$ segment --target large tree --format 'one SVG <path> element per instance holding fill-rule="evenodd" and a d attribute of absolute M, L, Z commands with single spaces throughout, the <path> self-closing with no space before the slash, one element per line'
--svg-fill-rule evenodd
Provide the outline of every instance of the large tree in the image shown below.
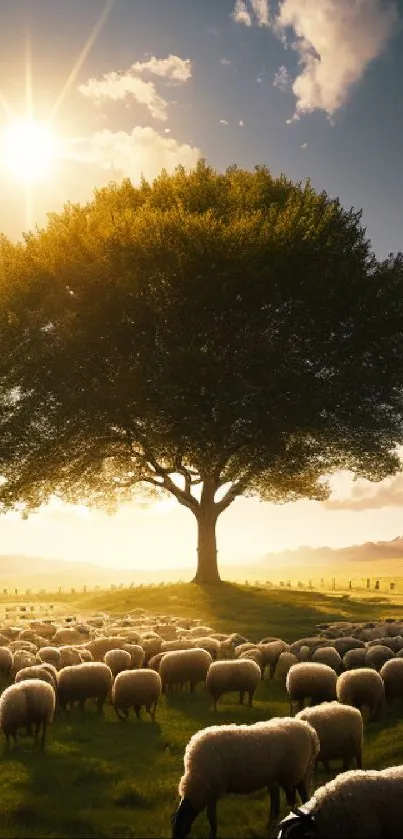
<path fill-rule="evenodd" d="M 401 254 L 378 263 L 360 221 L 362 215 L 310 187 L 272 176 L 264 166 L 249 172 L 232 167 L 221 175 L 202 162 L 189 175 L 181 167 L 170 177 L 164 171 L 154 182 L 135 187 L 128 181 L 97 191 L 87 206 L 67 205 L 62 213 L 50 215 L 46 226 L 14 246 L 4 238 L 0 244 L 0 473 L 5 477 L 0 498 L 3 508 L 35 509 L 55 494 L 66 501 L 114 509 L 140 492 L 171 493 L 198 520 L 197 582 L 218 582 L 216 531 L 217 518 L 241 494 L 281 503 L 302 498 L 324 499 L 328 493 L 327 474 L 345 468 L 371 480 L 379 480 L 400 466 L 395 446 L 402 438 L 403 332 L 403 267 Z"/>

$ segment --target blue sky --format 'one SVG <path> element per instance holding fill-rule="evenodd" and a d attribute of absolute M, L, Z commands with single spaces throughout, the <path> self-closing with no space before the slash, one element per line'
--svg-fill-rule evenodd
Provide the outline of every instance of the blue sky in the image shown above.
<path fill-rule="evenodd" d="M 29 184 L 13 170 L 0 142 L 0 231 L 16 239 L 29 227 L 43 224 L 49 211 L 59 210 L 66 201 L 88 201 L 95 186 L 127 176 L 137 181 L 142 172 L 150 179 L 164 166 L 169 170 L 179 163 L 191 168 L 201 155 L 219 170 L 234 162 L 248 169 L 258 163 L 298 181 L 309 177 L 315 188 L 339 197 L 344 205 L 363 209 L 363 221 L 379 258 L 403 248 L 403 95 L 403 0 L 118 0 L 68 0 L 3 0 L 0 11 L 0 133 L 26 113 L 28 77 L 32 115 L 41 122 L 49 121 L 56 140 L 47 172 Z M 402 477 L 374 487 L 340 478 L 335 487 L 344 500 L 325 505 L 301 502 L 277 510 L 271 505 L 241 500 L 223 518 L 219 532 L 226 559 L 247 557 L 250 543 L 236 530 L 242 508 L 242 533 L 252 526 L 256 535 L 254 555 L 300 544 L 347 544 L 366 540 L 392 538 L 402 529 L 399 524 Z M 21 551 L 28 541 L 34 552 L 64 555 L 68 549 L 60 538 L 64 525 L 77 535 L 76 556 L 110 561 L 116 542 L 117 520 L 96 519 L 103 534 L 102 544 L 91 544 L 90 524 L 83 513 L 50 509 L 24 525 L 10 517 L 0 521 L 2 551 Z M 188 538 L 194 540 L 193 523 L 184 512 L 167 506 L 153 512 L 138 512 L 137 532 L 157 515 L 169 542 L 178 527 L 189 527 Z"/>

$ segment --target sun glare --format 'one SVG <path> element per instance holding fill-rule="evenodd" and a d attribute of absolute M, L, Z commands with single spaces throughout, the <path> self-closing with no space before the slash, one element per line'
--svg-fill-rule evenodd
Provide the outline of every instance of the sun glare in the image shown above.
<path fill-rule="evenodd" d="M 1 159 L 4 167 L 22 181 L 33 181 L 45 178 L 51 168 L 56 155 L 55 138 L 50 129 L 45 123 L 32 120 L 9 123 L 2 131 L 0 149 Z"/>

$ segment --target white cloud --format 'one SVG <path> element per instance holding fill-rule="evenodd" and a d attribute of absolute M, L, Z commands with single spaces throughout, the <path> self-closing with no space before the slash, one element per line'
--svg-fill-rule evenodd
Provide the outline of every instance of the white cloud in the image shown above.
<path fill-rule="evenodd" d="M 252 25 L 252 19 L 260 26 L 269 26 L 269 0 L 247 0 L 236 0 L 235 6 L 231 16 L 236 22 L 241 23 L 249 27 Z M 248 4 L 250 9 L 252 11 L 248 11 Z"/>
<path fill-rule="evenodd" d="M 167 117 L 167 101 L 158 94 L 154 82 L 145 81 L 138 75 L 143 72 L 148 72 L 173 82 L 182 83 L 191 78 L 191 61 L 171 54 L 167 58 L 159 59 L 152 57 L 146 61 L 134 63 L 129 69 L 121 72 L 112 71 L 105 74 L 100 78 L 91 78 L 85 83 L 77 87 L 80 93 L 98 104 L 103 100 L 121 101 L 128 105 L 127 100 L 131 98 L 147 107 L 154 119 L 165 121 Z"/>
<path fill-rule="evenodd" d="M 164 77 L 177 82 L 185 82 L 191 78 L 192 74 L 192 63 L 190 59 L 183 59 L 175 55 L 170 54 L 167 58 L 159 59 L 153 56 L 149 60 L 142 62 L 136 62 L 131 66 L 130 71 L 140 73 L 146 71 L 158 76 Z"/>
<path fill-rule="evenodd" d="M 294 80 L 293 89 L 297 101 L 295 117 L 320 109 L 331 115 L 347 101 L 352 86 L 361 80 L 368 65 L 382 53 L 398 22 L 398 16 L 395 4 L 389 0 L 325 0 L 282 0 L 274 26 L 275 33 L 284 38 L 288 29 L 292 29 L 296 38 L 290 46 L 298 52 L 301 71 Z"/>
<path fill-rule="evenodd" d="M 220 124 L 224 125 L 228 125 L 228 121 L 224 119 L 220 119 Z"/>
<path fill-rule="evenodd" d="M 284 91 L 290 86 L 292 81 L 287 68 L 283 65 L 281 65 L 274 75 L 273 86 L 278 88 L 283 91 Z"/>
<path fill-rule="evenodd" d="M 240 127 L 244 126 L 244 122 L 241 118 L 241 120 L 239 120 L 239 126 L 242 126 Z"/>
<path fill-rule="evenodd" d="M 200 148 L 181 143 L 169 136 L 162 136 L 152 127 L 136 126 L 131 133 L 123 131 L 114 132 L 107 129 L 97 132 L 90 137 L 77 143 L 75 149 L 71 151 L 70 158 L 80 163 L 90 164 L 110 174 L 105 179 L 109 181 L 111 170 L 114 176 L 128 177 L 135 183 L 139 181 L 142 174 L 148 179 L 152 179 L 164 168 L 169 172 L 173 171 L 177 165 L 182 164 L 187 168 L 194 167 L 201 155 Z"/>
<path fill-rule="evenodd" d="M 303 149 L 307 148 L 308 143 L 306 142 L 305 142 L 301 144 L 301 148 Z"/>
<path fill-rule="evenodd" d="M 224 66 L 232 66 L 232 64 L 231 60 L 225 58 L 221 58 L 220 60 L 220 64 Z"/>
<path fill-rule="evenodd" d="M 167 103 L 157 92 L 153 82 L 146 82 L 129 70 L 120 74 L 114 71 L 107 73 L 100 79 L 91 78 L 84 84 L 80 85 L 78 89 L 81 94 L 97 102 L 107 99 L 115 101 L 124 101 L 130 97 L 134 98 L 138 103 L 146 106 L 155 120 L 167 120 Z"/>
<path fill-rule="evenodd" d="M 303 114 L 319 110 L 325 111 L 330 118 L 347 101 L 353 86 L 361 80 L 369 64 L 381 55 L 396 30 L 399 19 L 396 0 L 280 0 L 275 13 L 270 17 L 268 0 L 237 0 L 232 16 L 234 20 L 247 25 L 269 26 L 281 40 L 285 48 L 289 46 L 298 53 L 300 69 L 291 87 L 296 98 L 296 109 L 292 122 Z M 274 84 L 281 87 L 281 83 L 276 83 L 277 73 Z M 291 30 L 292 40 L 288 41 Z M 259 75 L 256 81 L 262 81 Z"/>
<path fill-rule="evenodd" d="M 247 10 L 246 3 L 242 0 L 236 0 L 235 6 L 232 15 L 233 20 L 238 23 L 242 23 L 249 27 L 252 25 L 252 20 L 251 16 Z"/>

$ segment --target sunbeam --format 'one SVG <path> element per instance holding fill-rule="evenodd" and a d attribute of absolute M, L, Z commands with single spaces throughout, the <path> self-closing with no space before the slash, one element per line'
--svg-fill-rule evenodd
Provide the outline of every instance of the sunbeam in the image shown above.
<path fill-rule="evenodd" d="M 67 93 L 78 74 L 89 52 L 96 41 L 117 1 L 115 0 L 108 0 L 108 1 L 99 19 L 90 34 L 67 79 L 55 103 L 50 115 L 50 120 L 54 120 L 53 119 L 60 107 Z"/>

